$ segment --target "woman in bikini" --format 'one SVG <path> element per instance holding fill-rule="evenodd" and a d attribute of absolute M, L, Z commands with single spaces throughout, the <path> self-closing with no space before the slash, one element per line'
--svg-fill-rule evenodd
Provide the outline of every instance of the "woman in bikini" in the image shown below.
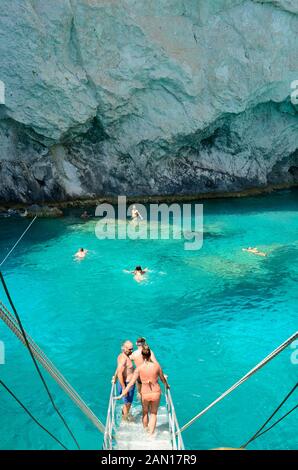
<path fill-rule="evenodd" d="M 139 378 L 142 384 L 141 391 L 143 414 L 143 425 L 146 430 L 147 428 L 150 435 L 154 433 L 156 427 L 157 417 L 161 394 L 161 389 L 158 381 L 159 379 L 165 384 L 167 388 L 170 388 L 159 364 L 151 360 L 151 352 L 149 346 L 145 345 L 142 350 L 143 362 L 144 363 L 137 367 L 131 380 L 121 394 L 117 399 L 123 398 L 133 386 Z"/>

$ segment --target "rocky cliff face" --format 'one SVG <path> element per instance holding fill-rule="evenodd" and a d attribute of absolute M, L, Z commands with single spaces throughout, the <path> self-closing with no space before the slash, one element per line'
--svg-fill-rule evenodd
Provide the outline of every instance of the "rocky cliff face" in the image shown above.
<path fill-rule="evenodd" d="M 298 129 L 297 108 L 290 102 L 291 82 L 298 79 L 298 0 L 27 0 L 0 0 L 0 78 L 5 84 L 5 104 L 0 105 L 0 199 L 7 201 L 28 201 L 59 200 L 84 196 L 122 194 L 133 195 L 160 194 L 181 194 L 222 191 L 231 191 L 277 183 L 298 181 Z"/>

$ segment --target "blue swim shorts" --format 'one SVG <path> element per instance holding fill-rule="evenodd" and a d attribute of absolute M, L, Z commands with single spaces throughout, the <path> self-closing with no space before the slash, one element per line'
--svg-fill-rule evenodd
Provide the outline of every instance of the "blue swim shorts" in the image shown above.
<path fill-rule="evenodd" d="M 129 390 L 127 395 L 126 396 L 122 398 L 123 403 L 126 404 L 130 404 L 133 402 L 135 387 L 135 385 L 133 385 L 133 387 Z M 121 395 L 122 391 L 122 389 L 121 385 L 119 381 L 117 381 L 117 389 L 118 395 Z M 124 384 L 126 385 L 129 383 L 127 382 Z"/>

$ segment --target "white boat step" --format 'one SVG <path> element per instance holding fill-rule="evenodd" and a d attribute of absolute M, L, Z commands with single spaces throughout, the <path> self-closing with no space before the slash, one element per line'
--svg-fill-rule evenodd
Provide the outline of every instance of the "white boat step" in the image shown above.
<path fill-rule="evenodd" d="M 144 443 L 146 442 L 141 443 L 132 441 L 131 442 L 115 444 L 117 445 L 113 448 L 116 450 L 172 450 L 172 446 L 171 445 L 168 441 L 156 443 Z"/>
<path fill-rule="evenodd" d="M 160 407 L 157 417 L 156 433 L 152 436 L 148 435 L 147 431 L 142 427 L 142 417 L 141 406 L 137 405 L 132 410 L 132 415 L 135 421 L 129 422 L 121 420 L 121 415 L 117 414 L 120 422 L 115 438 L 116 443 L 113 449 L 124 450 L 172 450 L 171 435 L 169 429 L 168 414 L 165 406 Z"/>

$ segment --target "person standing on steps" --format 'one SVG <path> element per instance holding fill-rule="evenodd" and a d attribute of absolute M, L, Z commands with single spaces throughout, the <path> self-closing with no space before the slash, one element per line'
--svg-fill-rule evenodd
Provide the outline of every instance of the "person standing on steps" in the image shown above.
<path fill-rule="evenodd" d="M 123 391 L 131 380 L 133 376 L 134 372 L 134 367 L 130 357 L 133 351 L 133 343 L 127 339 L 122 346 L 122 351 L 119 355 L 117 359 L 117 368 L 116 375 L 118 380 L 117 383 L 117 390 L 120 395 Z M 123 419 L 128 420 L 130 417 L 130 411 L 132 402 L 133 402 L 135 386 L 131 386 L 129 392 L 122 396 L 123 406 L 122 411 L 122 415 Z"/>
<path fill-rule="evenodd" d="M 143 362 L 134 372 L 130 381 L 123 390 L 120 396 L 116 397 L 117 401 L 128 395 L 131 389 L 135 387 L 135 384 L 139 377 L 142 385 L 141 388 L 143 419 L 143 427 L 148 430 L 149 434 L 153 434 L 155 430 L 156 426 L 158 409 L 160 404 L 161 390 L 158 380 L 160 379 L 169 390 L 170 387 L 165 377 L 159 364 L 151 360 L 151 352 L 149 346 L 145 345 L 142 349 Z"/>
<path fill-rule="evenodd" d="M 138 367 L 143 364 L 144 361 L 142 353 L 143 348 L 147 343 L 146 344 L 146 339 L 142 337 L 139 337 L 136 342 L 137 350 L 134 351 L 131 356 L 131 359 L 134 363 L 136 367 Z M 138 394 L 138 398 L 141 398 L 141 382 L 140 378 L 138 378 L 137 383 Z M 157 361 L 154 354 L 152 350 L 151 351 L 151 359 L 152 361 L 157 363 Z"/>
<path fill-rule="evenodd" d="M 146 343 L 146 339 L 143 337 L 139 337 L 136 342 L 137 350 L 134 351 L 130 357 L 132 361 L 134 361 L 136 367 L 138 367 L 143 364 L 144 360 L 142 355 L 142 351 L 144 346 L 150 346 Z M 152 362 L 157 362 L 156 358 L 151 348 L 151 358 Z"/>

